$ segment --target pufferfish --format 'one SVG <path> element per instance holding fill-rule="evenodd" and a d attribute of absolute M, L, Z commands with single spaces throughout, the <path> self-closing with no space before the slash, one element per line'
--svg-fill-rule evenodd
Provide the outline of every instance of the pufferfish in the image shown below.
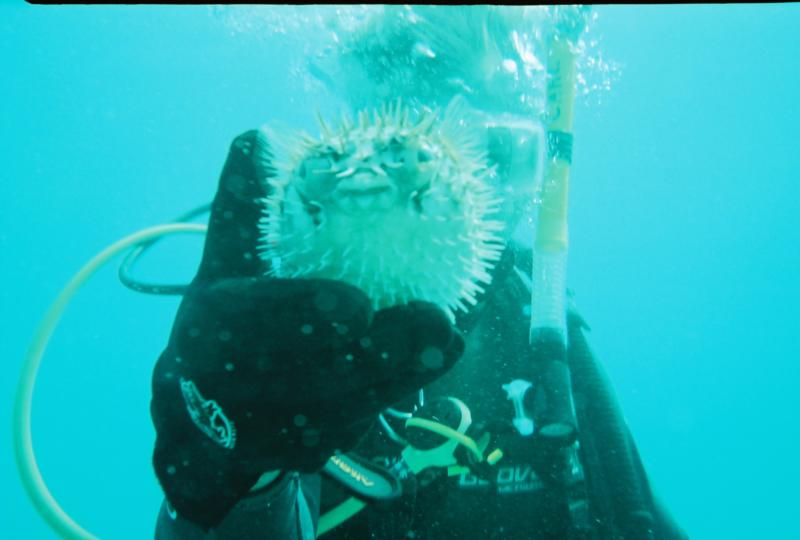
<path fill-rule="evenodd" d="M 415 115 L 399 101 L 376 110 L 360 112 L 356 123 L 345 116 L 334 131 L 320 117 L 321 137 L 298 135 L 291 142 L 277 134 L 275 164 L 277 174 L 271 180 L 270 194 L 263 200 L 265 213 L 261 221 L 261 257 L 270 262 L 270 275 L 286 278 L 323 278 L 341 280 L 364 290 L 377 310 L 417 299 L 435 303 L 454 319 L 456 310 L 467 311 L 491 279 L 490 271 L 502 253 L 504 224 L 495 217 L 502 201 L 491 185 L 496 172 L 488 166 L 477 129 L 465 121 L 463 101 L 453 100 L 443 114 L 428 111 Z"/>

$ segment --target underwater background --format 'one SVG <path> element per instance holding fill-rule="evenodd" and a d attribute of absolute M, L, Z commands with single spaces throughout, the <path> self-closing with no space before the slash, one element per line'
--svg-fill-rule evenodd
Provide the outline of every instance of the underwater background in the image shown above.
<path fill-rule="evenodd" d="M 591 30 L 604 59 L 615 67 L 608 73 L 609 88 L 578 97 L 570 211 L 569 284 L 592 330 L 590 340 L 610 373 L 655 489 L 693 539 L 800 539 L 798 512 L 800 409 L 800 282 L 800 137 L 800 5 L 600 6 Z M 297 61 L 305 52 L 297 45 L 315 37 L 301 24 L 269 25 L 236 7 L 35 7 L 16 1 L 0 4 L 0 244 L 0 355 L 6 368 L 0 382 L 0 484 L 0 538 L 56 538 L 34 512 L 19 482 L 11 450 L 12 399 L 23 357 L 39 319 L 68 279 L 95 253 L 118 238 L 145 227 L 164 222 L 212 198 L 231 139 L 270 120 L 313 129 L 315 110 L 332 111 L 338 106 L 321 91 L 298 84 Z M 150 462 L 154 433 L 149 417 L 150 373 L 170 331 L 178 299 L 146 296 L 124 289 L 112 264 L 102 270 L 73 300 L 50 344 L 37 381 L 33 412 L 34 445 L 41 470 L 58 502 L 82 525 L 104 539 L 151 539 L 161 495 Z M 161 243 L 139 267 L 143 278 L 187 282 L 199 261 L 201 238 L 180 237 Z"/>

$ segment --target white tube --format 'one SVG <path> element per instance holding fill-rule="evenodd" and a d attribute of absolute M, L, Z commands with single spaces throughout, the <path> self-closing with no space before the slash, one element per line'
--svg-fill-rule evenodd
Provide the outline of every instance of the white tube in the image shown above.
<path fill-rule="evenodd" d="M 559 330 L 562 336 L 566 338 L 566 284 L 567 254 L 566 250 L 551 252 L 540 250 L 533 250 L 531 301 L 531 331 L 540 328 L 547 328 Z"/>

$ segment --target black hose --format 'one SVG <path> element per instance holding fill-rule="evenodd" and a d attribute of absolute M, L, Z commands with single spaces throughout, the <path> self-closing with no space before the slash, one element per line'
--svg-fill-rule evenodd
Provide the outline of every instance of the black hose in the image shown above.
<path fill-rule="evenodd" d="M 579 428 L 578 435 L 590 501 L 600 526 L 606 532 L 601 536 L 631 540 L 653 540 L 655 536 L 651 494 L 618 401 L 606 374 L 593 355 L 583 331 L 587 326 L 579 314 L 571 310 L 568 314 L 568 359 L 572 375 L 573 391 Z M 604 522 L 602 516 L 611 516 L 612 523 Z"/>
<path fill-rule="evenodd" d="M 537 438 L 551 446 L 564 448 L 574 443 L 577 432 L 577 422 L 575 417 L 571 386 L 571 375 L 567 360 L 567 352 L 562 331 L 552 328 L 538 328 L 533 331 L 531 338 L 531 352 L 533 360 L 533 374 L 534 392 L 527 394 L 533 396 L 532 412 Z"/>
<path fill-rule="evenodd" d="M 133 268 L 141 256 L 156 243 L 160 240 L 160 237 L 138 245 L 130 251 L 121 264 L 118 273 L 119 278 L 123 285 L 134 291 L 147 294 L 162 295 L 183 295 L 188 288 L 188 284 L 166 284 L 150 283 L 137 279 L 132 276 Z M 210 202 L 197 207 L 183 214 L 173 221 L 179 223 L 189 222 L 201 215 L 209 212 L 211 207 Z"/>

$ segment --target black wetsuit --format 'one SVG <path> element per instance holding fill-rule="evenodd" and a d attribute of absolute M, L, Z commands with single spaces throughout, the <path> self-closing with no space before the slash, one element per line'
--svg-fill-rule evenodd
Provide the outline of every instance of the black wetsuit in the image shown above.
<path fill-rule="evenodd" d="M 372 504 L 322 537 L 333 540 L 458 539 L 635 539 L 672 540 L 686 537 L 652 496 L 642 465 L 613 394 L 585 340 L 586 325 L 574 311 L 569 314 L 569 360 L 579 431 L 578 443 L 560 450 L 546 449 L 536 437 L 520 435 L 512 424 L 514 409 L 502 387 L 514 379 L 534 380 L 527 338 L 530 292 L 514 270 L 529 271 L 530 252 L 508 248 L 494 275 L 493 284 L 470 314 L 457 322 L 467 337 L 464 355 L 450 371 L 425 387 L 425 400 L 453 395 L 468 405 L 476 426 L 493 434 L 493 444 L 503 449 L 504 456 L 495 466 L 478 475 L 467 473 L 448 477 L 444 469 L 428 469 L 404 480 L 404 494 L 398 498 Z M 153 416 L 158 435 L 154 463 L 167 495 L 200 492 L 199 499 L 183 498 L 184 518 L 164 503 L 157 523 L 156 540 L 276 538 L 290 540 L 313 539 L 318 516 L 351 496 L 344 487 L 322 474 L 285 472 L 264 490 L 247 492 L 264 469 L 232 470 L 231 454 L 218 448 L 225 443 L 226 428 L 222 424 L 216 446 L 189 419 L 179 394 L 164 373 L 175 363 L 169 346 L 154 371 Z M 263 151 L 254 159 L 264 141 L 253 131 L 234 140 L 213 207 L 205 253 L 194 286 L 225 275 L 258 275 L 260 263 L 255 254 L 257 220 L 261 210 L 255 199 L 263 195 L 270 170 Z M 360 425 L 358 433 L 366 432 L 352 451 L 365 458 L 389 466 L 398 461 L 401 449 L 376 420 L 370 429 Z M 248 387 L 248 380 L 237 381 L 235 372 L 221 375 L 228 387 L 214 394 L 220 403 L 241 384 Z M 256 419 L 275 414 L 274 403 L 245 413 Z M 190 317 L 194 305 L 189 294 L 178 316 Z M 195 468 L 180 469 L 177 456 L 186 462 L 202 460 Z M 175 468 L 184 476 L 175 481 Z"/>

